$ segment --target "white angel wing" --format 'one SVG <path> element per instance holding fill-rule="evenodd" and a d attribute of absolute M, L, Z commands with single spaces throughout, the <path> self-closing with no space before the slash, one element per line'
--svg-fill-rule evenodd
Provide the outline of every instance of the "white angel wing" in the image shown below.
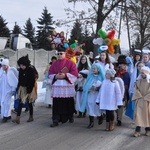
<path fill-rule="evenodd" d="M 115 77 L 115 79 L 119 84 L 119 86 L 121 91 L 122 99 L 124 96 L 125 89 L 123 80 L 119 77 Z"/>
<path fill-rule="evenodd" d="M 12 67 L 10 67 L 8 72 L 7 77 L 9 85 L 13 87 L 13 88 L 17 88 L 18 82 L 18 72 L 16 68 Z"/>

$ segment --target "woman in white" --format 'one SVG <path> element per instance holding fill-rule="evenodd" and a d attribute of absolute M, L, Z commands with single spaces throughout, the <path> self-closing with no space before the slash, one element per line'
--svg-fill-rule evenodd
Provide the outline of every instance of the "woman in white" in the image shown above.
<path fill-rule="evenodd" d="M 114 79 L 116 72 L 114 69 L 108 69 L 106 72 L 106 78 L 102 83 L 99 93 L 97 97 L 96 102 L 99 106 L 99 109 L 102 110 L 106 110 L 106 131 L 112 131 L 114 128 L 114 110 L 117 110 L 118 108 L 118 106 L 122 106 L 123 104 L 122 97 L 123 99 L 123 94 L 120 89 L 118 81 Z M 123 82 L 122 80 L 122 84 L 123 86 Z"/>
<path fill-rule="evenodd" d="M 11 100 L 12 94 L 13 96 L 15 92 L 18 84 L 18 72 L 16 68 L 12 67 L 9 66 L 9 60 L 7 59 L 3 59 L 3 61 L 1 63 L 3 71 L 0 76 L 0 91 L 1 107 L 1 114 L 2 122 L 7 122 L 10 118 L 11 120 L 11 108 L 10 110 L 11 104 Z"/>

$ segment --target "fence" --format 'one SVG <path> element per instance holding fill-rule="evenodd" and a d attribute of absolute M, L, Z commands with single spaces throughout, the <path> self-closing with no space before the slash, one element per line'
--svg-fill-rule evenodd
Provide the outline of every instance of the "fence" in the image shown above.
<path fill-rule="evenodd" d="M 45 49 L 33 50 L 28 49 L 24 48 L 26 49 L 21 49 L 17 51 L 16 51 L 9 49 L 0 50 L 0 55 L 4 55 L 2 56 L 9 58 L 10 64 L 10 66 L 15 67 L 17 67 L 17 61 L 19 58 L 28 54 L 29 58 L 31 62 L 31 64 L 35 66 L 39 74 L 39 79 L 40 81 L 43 80 L 44 76 L 44 74 L 43 74 L 45 69 L 47 65 L 51 60 L 51 57 L 54 56 L 56 51 L 55 50 L 49 51 L 43 50 Z"/>

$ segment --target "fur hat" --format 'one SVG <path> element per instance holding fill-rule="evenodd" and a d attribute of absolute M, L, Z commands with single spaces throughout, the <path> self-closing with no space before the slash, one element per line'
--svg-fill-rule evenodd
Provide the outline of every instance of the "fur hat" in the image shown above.
<path fill-rule="evenodd" d="M 17 62 L 18 66 L 20 66 L 20 64 L 25 65 L 27 68 L 29 66 L 31 61 L 29 60 L 28 55 L 27 53 L 27 55 L 20 58 L 19 59 Z"/>
<path fill-rule="evenodd" d="M 3 59 L 1 63 L 1 65 L 4 65 L 9 66 L 9 60 L 7 59 Z"/>
<path fill-rule="evenodd" d="M 116 71 L 115 70 L 110 68 L 111 69 L 107 69 L 106 72 L 107 75 L 108 73 L 111 77 L 115 77 Z"/>
<path fill-rule="evenodd" d="M 118 58 L 118 64 L 128 64 L 126 60 L 126 55 L 120 55 Z"/>

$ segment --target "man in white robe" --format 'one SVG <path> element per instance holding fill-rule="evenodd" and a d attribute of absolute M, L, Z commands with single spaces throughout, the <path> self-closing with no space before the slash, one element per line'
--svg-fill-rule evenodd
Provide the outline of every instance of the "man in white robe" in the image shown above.
<path fill-rule="evenodd" d="M 0 91 L 1 107 L 1 114 L 2 122 L 7 122 L 10 118 L 11 120 L 11 108 L 10 110 L 11 104 L 11 98 L 12 96 L 15 92 L 17 87 L 18 81 L 18 72 L 16 68 L 12 67 L 9 66 L 9 60 L 7 59 L 3 59 L 2 63 L 1 61 L 2 69 L 2 73 L 0 75 Z"/>

